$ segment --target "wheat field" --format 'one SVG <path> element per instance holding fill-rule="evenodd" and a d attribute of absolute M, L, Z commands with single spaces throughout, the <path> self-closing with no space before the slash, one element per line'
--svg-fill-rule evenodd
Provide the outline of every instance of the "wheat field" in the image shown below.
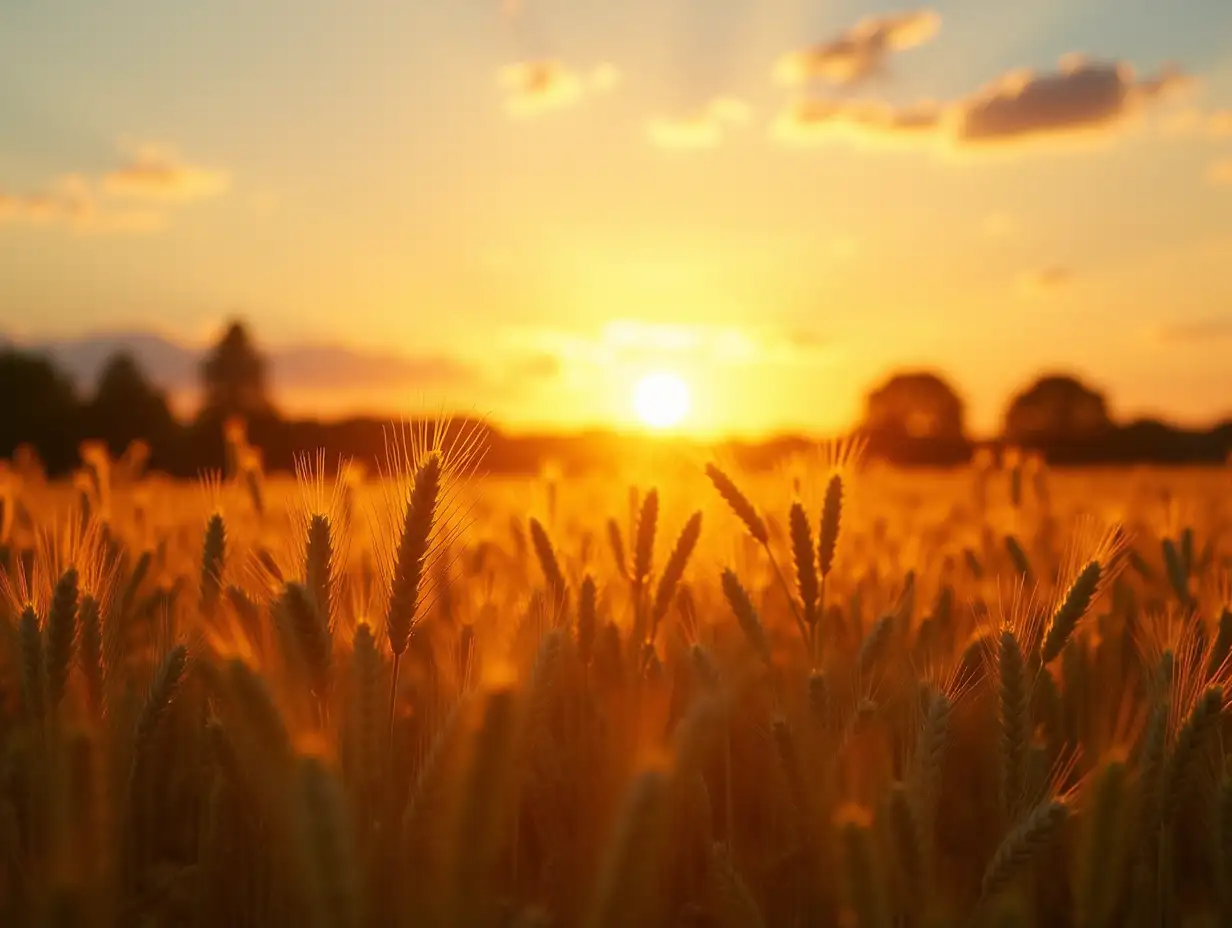
<path fill-rule="evenodd" d="M 758 475 L 707 458 L 603 479 L 546 473 L 536 481 L 487 478 L 475 443 L 395 431 L 379 472 L 309 454 L 297 478 L 265 479 L 241 447 L 234 476 L 178 485 L 143 473 L 140 453 L 114 461 L 92 447 L 75 479 L 48 483 L 27 460 L 3 471 L 0 634 L 0 924 L 7 926 L 683 926 L 1232 925 L 1232 778 L 1224 745 L 1232 654 L 1232 470 L 1051 472 L 1036 459 L 1015 455 L 949 473 L 895 472 L 862 461 L 858 443 L 837 443 Z"/>

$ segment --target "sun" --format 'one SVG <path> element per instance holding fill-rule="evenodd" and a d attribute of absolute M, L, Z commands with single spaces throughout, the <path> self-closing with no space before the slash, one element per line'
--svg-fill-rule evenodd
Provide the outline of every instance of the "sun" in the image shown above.
<path fill-rule="evenodd" d="M 636 384 L 633 396 L 633 408 L 639 419 L 647 426 L 654 429 L 668 429 L 680 424 L 689 413 L 691 405 L 690 389 L 685 380 L 676 373 L 668 371 L 657 371 L 645 375 Z"/>

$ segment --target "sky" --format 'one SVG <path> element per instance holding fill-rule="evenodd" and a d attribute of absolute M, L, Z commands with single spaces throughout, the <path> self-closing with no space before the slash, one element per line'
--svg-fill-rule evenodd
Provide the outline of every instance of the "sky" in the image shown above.
<path fill-rule="evenodd" d="M 1107 393 L 1113 414 L 1206 424 L 1232 412 L 1232 4 L 1222 0 L 955 0 L 922 7 L 868 0 L 455 0 L 409 3 L 216 0 L 209 4 L 0 0 L 0 335 L 34 344 L 154 335 L 189 352 L 210 344 L 228 317 L 243 317 L 263 349 L 297 359 L 295 374 L 275 383 L 277 401 L 294 412 L 411 411 L 424 405 L 478 412 L 514 430 L 629 425 L 635 386 L 649 371 L 675 371 L 692 389 L 691 429 L 700 433 L 835 432 L 856 421 L 866 392 L 896 369 L 939 369 L 963 396 L 973 432 L 994 432 L 1009 398 L 1043 371 L 1071 371 Z"/>

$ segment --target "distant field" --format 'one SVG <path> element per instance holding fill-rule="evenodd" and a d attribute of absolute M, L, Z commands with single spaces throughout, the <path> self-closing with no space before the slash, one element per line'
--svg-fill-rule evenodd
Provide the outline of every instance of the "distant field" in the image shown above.
<path fill-rule="evenodd" d="M 96 456 L 76 480 L 51 484 L 9 469 L 3 480 L 4 605 L 0 612 L 0 923 L 210 925 L 768 925 L 1133 924 L 1225 923 L 1232 914 L 1232 785 L 1225 746 L 1232 625 L 1232 469 L 1049 471 L 1036 461 L 942 473 L 893 471 L 820 455 L 752 476 L 700 459 L 621 478 L 474 479 L 459 456 L 413 450 L 386 481 L 319 477 L 189 485 L 145 477 Z"/>

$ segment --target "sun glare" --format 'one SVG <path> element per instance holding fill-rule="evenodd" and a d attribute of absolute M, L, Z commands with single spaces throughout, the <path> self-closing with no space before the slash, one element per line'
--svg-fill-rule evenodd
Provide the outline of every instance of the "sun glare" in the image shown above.
<path fill-rule="evenodd" d="M 691 402 L 689 386 L 680 375 L 667 371 L 658 371 L 646 375 L 637 382 L 633 397 L 633 407 L 637 416 L 646 426 L 656 429 L 667 429 L 679 425 L 689 413 Z"/>

